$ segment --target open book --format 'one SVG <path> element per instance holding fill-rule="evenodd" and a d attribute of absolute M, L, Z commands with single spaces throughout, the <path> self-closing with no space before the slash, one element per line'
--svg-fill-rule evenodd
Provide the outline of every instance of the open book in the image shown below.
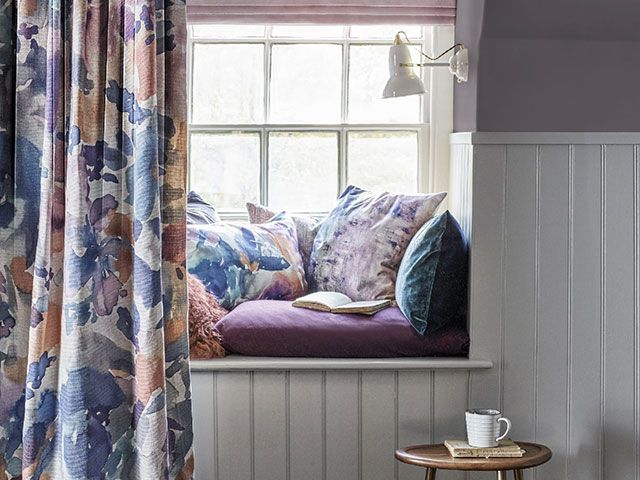
<path fill-rule="evenodd" d="M 298 307 L 334 313 L 355 313 L 371 315 L 391 305 L 391 300 L 382 300 L 360 301 L 354 302 L 346 295 L 336 292 L 316 292 L 299 298 L 293 302 L 293 306 Z"/>

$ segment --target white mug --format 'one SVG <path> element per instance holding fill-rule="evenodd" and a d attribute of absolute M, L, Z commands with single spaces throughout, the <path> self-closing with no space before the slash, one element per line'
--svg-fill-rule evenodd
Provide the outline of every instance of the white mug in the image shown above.
<path fill-rule="evenodd" d="M 511 429 L 511 423 L 509 419 L 503 417 L 500 411 L 492 409 L 470 409 L 465 412 L 468 444 L 474 447 L 497 447 L 499 441 L 505 438 Z M 506 431 L 500 436 L 500 422 L 506 423 Z"/>

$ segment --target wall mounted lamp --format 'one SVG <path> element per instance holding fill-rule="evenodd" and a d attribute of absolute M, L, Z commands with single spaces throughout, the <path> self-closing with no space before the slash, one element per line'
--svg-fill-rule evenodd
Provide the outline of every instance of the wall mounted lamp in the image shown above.
<path fill-rule="evenodd" d="M 383 91 L 382 98 L 392 98 L 425 93 L 425 88 L 420 76 L 415 74 L 414 67 L 448 67 L 451 74 L 455 76 L 459 82 L 466 82 L 468 78 L 468 51 L 463 44 L 456 44 L 433 58 L 420 50 L 416 49 L 421 55 L 427 58 L 430 62 L 420 63 L 413 63 L 409 49 L 410 41 L 404 31 L 400 31 L 395 35 L 394 44 L 390 47 L 389 56 L 389 63 L 390 77 Z M 455 52 L 448 62 L 435 62 L 451 51 Z M 400 37 L 404 36 L 404 40 Z"/>

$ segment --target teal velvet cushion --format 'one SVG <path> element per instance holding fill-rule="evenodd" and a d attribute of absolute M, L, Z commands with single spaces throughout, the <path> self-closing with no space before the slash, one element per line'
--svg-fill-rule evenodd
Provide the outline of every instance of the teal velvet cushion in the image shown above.
<path fill-rule="evenodd" d="M 459 322 L 464 318 L 467 293 L 468 252 L 467 243 L 458 223 L 450 213 L 446 211 L 427 222 L 412 239 L 401 262 L 396 283 L 396 300 L 402 312 L 417 331 L 422 334 L 432 332 L 451 322 Z"/>

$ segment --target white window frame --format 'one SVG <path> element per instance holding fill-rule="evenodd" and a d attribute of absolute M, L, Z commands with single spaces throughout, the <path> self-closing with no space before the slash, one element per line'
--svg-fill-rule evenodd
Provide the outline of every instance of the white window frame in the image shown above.
<path fill-rule="evenodd" d="M 258 133 L 260 140 L 260 192 L 259 203 L 268 205 L 268 174 L 269 156 L 267 140 L 269 132 L 336 132 L 338 137 L 338 179 L 337 192 L 341 192 L 347 185 L 348 158 L 347 151 L 347 132 L 362 131 L 387 131 L 416 132 L 418 141 L 417 192 L 447 191 L 449 181 L 449 135 L 452 131 L 453 119 L 453 77 L 443 68 L 421 68 L 421 74 L 427 93 L 421 96 L 419 123 L 349 123 L 347 119 L 350 45 L 390 45 L 390 39 L 369 39 L 349 38 L 348 29 L 342 38 L 323 38 L 271 37 L 272 26 L 267 25 L 263 37 L 194 38 L 188 27 L 188 82 L 187 87 L 188 109 L 188 152 L 191 153 L 191 136 L 195 133 Z M 314 124 L 253 123 L 247 124 L 192 124 L 192 89 L 194 44 L 264 44 L 264 118 L 269 119 L 270 98 L 271 54 L 273 45 L 302 44 L 321 44 L 340 45 L 342 49 L 342 63 L 341 122 L 337 124 L 326 123 Z M 448 48 L 454 39 L 453 26 L 424 26 L 420 43 L 416 41 L 415 46 L 432 55 Z M 224 220 L 246 220 L 247 214 L 243 212 L 219 211 Z M 320 214 L 325 212 L 295 212 L 299 213 Z"/>

